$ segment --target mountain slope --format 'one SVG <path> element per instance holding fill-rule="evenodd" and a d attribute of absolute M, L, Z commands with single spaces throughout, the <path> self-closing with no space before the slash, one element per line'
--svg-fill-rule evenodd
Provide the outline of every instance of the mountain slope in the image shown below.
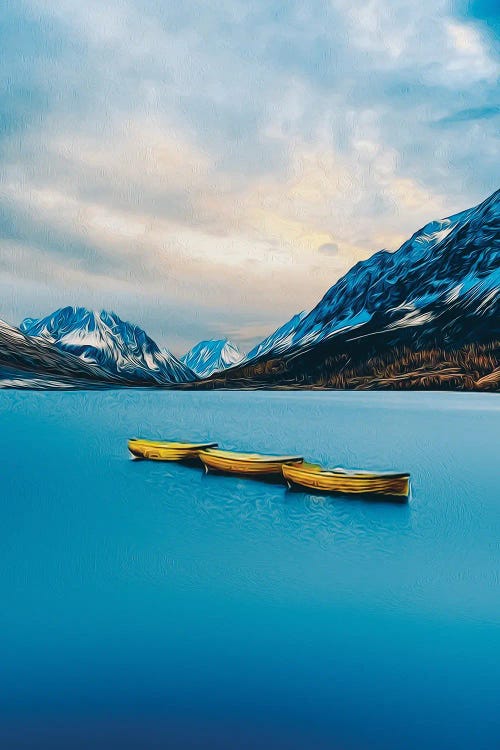
<path fill-rule="evenodd" d="M 90 311 L 82 307 L 65 307 L 43 318 L 26 318 L 20 326 L 21 331 L 31 336 L 51 342 L 60 350 L 80 358 L 83 362 L 96 364 L 110 375 L 138 383 L 151 384 L 165 384 L 191 381 L 195 379 L 194 373 L 167 350 L 161 351 L 155 342 L 139 327 L 121 320 L 116 314 L 105 311 L 99 313 Z"/>
<path fill-rule="evenodd" d="M 237 346 L 227 339 L 213 340 L 209 340 L 201 341 L 180 358 L 183 363 L 199 377 L 208 377 L 214 373 L 219 372 L 239 364 L 245 359 L 245 355 L 239 350 Z"/>
<path fill-rule="evenodd" d="M 406 378 L 404 368 L 398 370 L 398 359 L 411 369 L 416 365 L 409 353 L 421 353 L 419 375 L 407 381 L 433 383 L 469 383 L 483 382 L 498 387 L 498 377 L 489 374 L 497 369 L 500 334 L 500 190 L 479 205 L 443 220 L 431 222 L 417 232 L 394 253 L 382 251 L 357 264 L 329 290 L 310 313 L 302 317 L 284 346 L 276 349 L 265 340 L 253 353 L 253 359 L 230 371 L 219 385 L 244 387 L 247 382 L 264 387 L 283 385 L 289 386 L 366 387 L 370 380 L 377 381 L 377 371 L 398 372 L 398 384 Z M 450 368 L 459 375 L 451 377 L 447 352 L 452 352 L 458 364 Z M 487 355 L 475 347 L 485 344 Z M 386 388 L 392 375 L 382 378 Z M 344 372 L 350 372 L 350 378 L 339 376 Z"/>
<path fill-rule="evenodd" d="M 447 334 L 454 339 L 453 318 L 457 323 L 456 337 L 461 344 L 464 339 L 473 340 L 479 334 L 478 327 L 498 329 L 498 313 L 500 281 L 500 190 L 479 205 L 440 221 L 433 221 L 417 232 L 394 253 L 380 251 L 367 260 L 357 264 L 329 290 L 318 304 L 301 322 L 294 334 L 289 350 L 307 347 L 333 336 L 350 332 L 354 335 L 384 330 L 408 329 L 402 338 L 409 339 L 409 329 L 415 329 L 417 337 L 419 325 L 442 336 Z M 470 332 L 460 323 L 461 316 L 476 318 Z M 441 314 L 448 318 L 446 331 L 442 330 Z"/>
<path fill-rule="evenodd" d="M 41 338 L 33 338 L 0 320 L 0 385 L 20 387 L 90 387 L 94 384 L 109 385 L 125 384 L 125 381 L 113 376 L 97 365 L 83 361 L 74 355 L 62 352 L 52 343 Z"/>
<path fill-rule="evenodd" d="M 356 265 L 329 290 L 310 313 L 296 315 L 252 350 L 246 359 L 227 339 L 201 342 L 179 361 L 167 350 L 162 352 L 143 330 L 107 312 L 93 313 L 83 308 L 63 308 L 47 318 L 23 320 L 22 332 L 0 323 L 0 377 L 15 379 L 18 372 L 29 378 L 57 376 L 58 381 L 109 383 L 133 385 L 177 385 L 189 387 L 318 387 L 398 387 L 499 388 L 500 294 L 500 190 L 479 205 L 423 227 L 395 252 L 381 251 Z M 199 383 L 195 371 L 206 380 Z"/>
<path fill-rule="evenodd" d="M 271 334 L 251 350 L 246 357 L 247 361 L 251 361 L 264 355 L 272 356 L 284 352 L 292 344 L 295 334 L 300 323 L 306 315 L 305 311 L 295 315 L 288 321 Z"/>
<path fill-rule="evenodd" d="M 286 389 L 334 389 L 463 390 L 474 391 L 479 390 L 500 391 L 500 339 L 480 344 L 472 343 L 450 348 L 430 347 L 418 350 L 400 345 L 368 350 L 359 348 L 351 342 L 344 342 L 341 348 L 330 343 L 321 344 L 288 359 L 280 357 L 253 363 L 215 376 L 210 380 L 200 381 L 192 386 L 200 388 L 265 389 L 273 388 Z"/>

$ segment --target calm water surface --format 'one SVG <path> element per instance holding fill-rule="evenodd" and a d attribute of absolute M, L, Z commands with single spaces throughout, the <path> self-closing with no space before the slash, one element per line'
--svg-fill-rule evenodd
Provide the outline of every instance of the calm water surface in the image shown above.
<path fill-rule="evenodd" d="M 304 748 L 360 750 L 428 748 L 497 748 L 500 732 L 498 705 L 500 496 L 499 489 L 499 397 L 484 394 L 296 393 L 182 393 L 139 391 L 95 393 L 0 393 L 1 493 L 1 534 L 0 747 L 5 748 Z M 227 448 L 302 454 L 327 464 L 410 470 L 414 493 L 408 506 L 290 493 L 283 487 L 229 477 L 205 476 L 199 468 L 129 460 L 125 439 L 131 435 L 217 440 Z"/>

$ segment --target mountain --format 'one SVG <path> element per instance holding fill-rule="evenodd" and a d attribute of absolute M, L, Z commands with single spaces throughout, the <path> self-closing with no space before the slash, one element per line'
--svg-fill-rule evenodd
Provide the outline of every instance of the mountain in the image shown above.
<path fill-rule="evenodd" d="M 380 367 L 390 367 L 395 372 L 403 358 L 411 368 L 416 364 L 409 355 L 413 352 L 430 352 L 419 358 L 430 362 L 442 362 L 445 369 L 446 356 L 437 356 L 436 352 L 454 351 L 460 363 L 465 356 L 471 367 L 477 361 L 470 377 L 487 375 L 488 371 L 498 366 L 496 342 L 500 341 L 500 191 L 496 191 L 480 205 L 426 225 L 418 231 L 395 252 L 379 251 L 366 260 L 358 263 L 328 291 L 312 311 L 302 317 L 286 340 L 286 345 L 278 348 L 268 345 L 268 338 L 253 351 L 254 370 L 251 363 L 228 373 L 227 379 L 246 381 L 258 376 L 262 384 L 297 383 L 310 384 L 331 382 L 341 369 L 351 368 L 354 377 L 363 379 L 365 372 L 376 373 L 375 359 Z M 487 355 L 473 347 L 485 344 Z M 456 373 L 457 368 L 450 365 L 448 374 Z M 477 363 L 485 354 L 484 368 Z"/>
<path fill-rule="evenodd" d="M 149 385 L 187 382 L 196 379 L 194 373 L 167 350 L 161 350 L 157 345 L 140 327 L 121 320 L 116 314 L 102 310 L 99 314 L 82 307 L 64 307 L 43 318 L 25 318 L 20 327 L 22 332 L 32 337 L 50 342 L 59 350 L 77 357 L 83 362 L 98 365 L 100 369 L 114 377 L 131 383 Z"/>
<path fill-rule="evenodd" d="M 4 387 L 22 387 L 43 388 L 52 387 L 87 388 L 96 385 L 116 385 L 121 383 L 120 379 L 107 372 L 97 365 L 89 362 L 85 362 L 78 357 L 61 351 L 52 343 L 42 338 L 31 337 L 0 320 L 0 385 Z"/>
<path fill-rule="evenodd" d="M 312 311 L 294 316 L 250 352 L 247 358 L 227 339 L 201 342 L 179 361 L 167 350 L 161 351 L 143 330 L 106 311 L 95 313 L 82 308 L 66 307 L 42 319 L 25 318 L 20 331 L 0 322 L 0 378 L 3 384 L 36 383 L 61 384 L 66 387 L 86 387 L 90 384 L 155 385 L 177 384 L 183 387 L 449 388 L 499 390 L 500 379 L 500 190 L 478 206 L 425 225 L 395 252 L 380 251 L 356 265 L 330 288 Z"/>
<path fill-rule="evenodd" d="M 299 325 L 307 313 L 304 311 L 295 315 L 288 321 L 271 334 L 251 350 L 247 356 L 247 362 L 265 355 L 271 356 L 282 353 L 290 346 Z"/>
<path fill-rule="evenodd" d="M 456 338 L 474 340 L 479 333 L 478 327 L 488 334 L 492 333 L 491 326 L 498 331 L 499 319 L 500 259 L 500 190 L 480 205 L 442 220 L 431 222 L 417 232 L 394 253 L 382 251 L 357 264 L 329 290 L 318 304 L 301 322 L 294 334 L 289 349 L 304 347 L 348 331 L 353 335 L 361 335 L 365 329 L 395 331 L 399 328 L 412 329 L 402 337 L 418 339 L 423 329 L 442 338 L 448 336 L 452 339 L 456 330 Z M 467 318 L 468 324 L 463 326 L 462 315 Z"/>
<path fill-rule="evenodd" d="M 227 339 L 201 341 L 180 358 L 183 363 L 200 378 L 208 377 L 214 373 L 219 372 L 239 364 L 245 359 L 245 355 L 239 350 L 237 346 Z"/>

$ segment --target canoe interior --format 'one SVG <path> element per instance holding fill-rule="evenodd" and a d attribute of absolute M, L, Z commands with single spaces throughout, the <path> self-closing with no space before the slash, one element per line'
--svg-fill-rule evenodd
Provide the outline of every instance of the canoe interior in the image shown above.
<path fill-rule="evenodd" d="M 205 443 L 170 441 L 152 440 L 140 438 L 131 438 L 128 442 L 131 444 L 137 444 L 142 446 L 157 447 L 175 449 L 206 449 L 218 446 L 216 442 L 205 442 Z"/>
<path fill-rule="evenodd" d="M 281 455 L 252 453 L 231 451 L 219 449 L 208 449 L 203 451 L 203 455 L 208 455 L 215 458 L 246 462 L 262 462 L 266 463 L 273 462 L 303 462 L 304 460 L 302 456 L 292 455 Z"/>

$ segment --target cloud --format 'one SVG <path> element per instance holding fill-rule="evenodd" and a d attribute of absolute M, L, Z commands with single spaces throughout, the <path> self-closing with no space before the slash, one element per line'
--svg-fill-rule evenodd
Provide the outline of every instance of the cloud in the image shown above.
<path fill-rule="evenodd" d="M 462 109 L 441 118 L 433 123 L 435 125 L 453 125 L 457 123 L 468 122 L 472 122 L 478 120 L 483 120 L 497 117 L 500 113 L 500 106 L 488 106 L 484 107 L 478 107 L 466 109 Z"/>
<path fill-rule="evenodd" d="M 325 243 L 319 246 L 318 251 L 322 253 L 330 254 L 330 253 L 334 254 L 339 252 L 339 247 L 336 243 L 332 242 L 328 242 L 330 243 Z"/>
<path fill-rule="evenodd" d="M 131 0 L 119 2 L 28 0 L 8 17 L 3 89 L 10 112 L 0 136 L 2 214 L 0 218 L 0 272 L 5 286 L 4 307 L 17 317 L 69 303 L 114 307 L 181 351 L 199 339 L 228 334 L 249 346 L 298 310 L 309 306 L 355 262 L 379 247 L 394 249 L 422 224 L 474 204 L 497 187 L 498 135 L 494 126 L 495 85 L 500 65 L 490 32 L 476 19 L 456 16 L 444 0 L 393 3 L 373 0 L 356 7 L 344 0 L 318 4 L 216 0 L 209 4 Z"/>
<path fill-rule="evenodd" d="M 454 20 L 449 20 L 445 24 L 447 46 L 451 49 L 451 54 L 445 65 L 446 72 L 454 79 L 458 75 L 463 83 L 472 83 L 487 80 L 496 81 L 500 72 L 500 65 L 494 58 L 485 39 L 477 28 L 469 23 L 465 23 Z"/>
<path fill-rule="evenodd" d="M 353 5 L 347 0 L 333 0 L 334 6 L 345 13 L 352 44 L 370 53 L 371 66 L 384 70 L 398 69 L 411 75 L 411 68 L 418 77 L 431 84 L 454 88 L 465 88 L 475 82 L 490 81 L 494 83 L 500 72 L 500 67 L 487 37 L 471 22 L 451 17 L 449 3 L 442 0 L 431 2 L 424 0 L 418 4 L 405 0 L 396 4 L 383 0 L 369 0 L 363 4 Z"/>

